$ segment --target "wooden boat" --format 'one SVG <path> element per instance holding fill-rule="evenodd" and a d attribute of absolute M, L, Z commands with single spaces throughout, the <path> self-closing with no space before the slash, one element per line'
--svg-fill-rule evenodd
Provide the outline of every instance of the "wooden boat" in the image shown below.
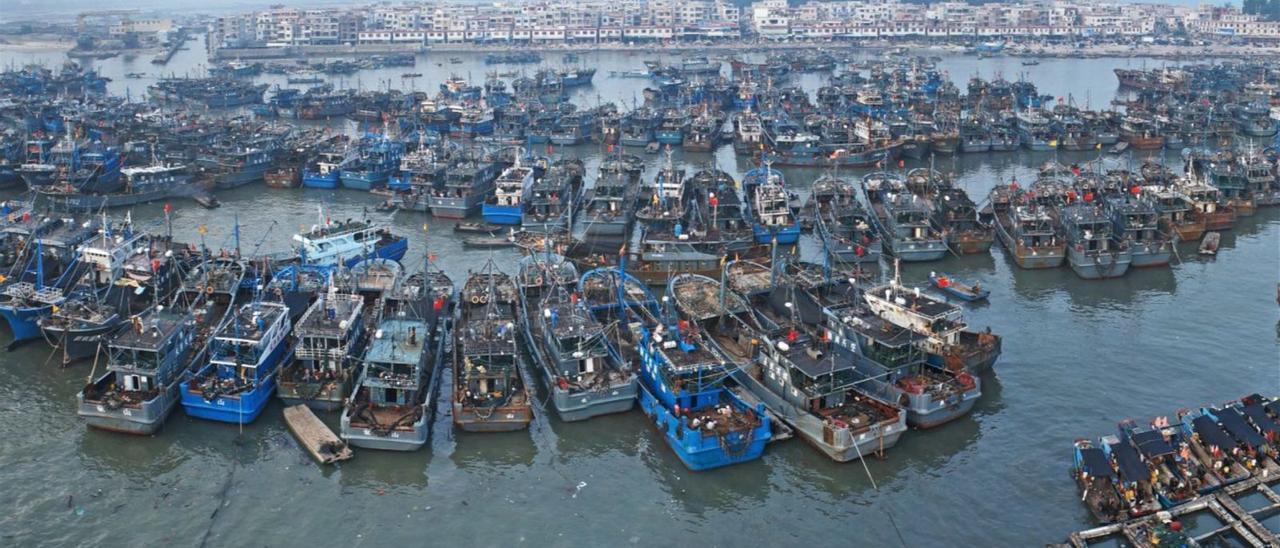
<path fill-rule="evenodd" d="M 299 404 L 285 408 L 284 415 L 286 423 L 299 442 L 318 463 L 325 464 L 331 464 L 352 458 L 353 454 L 352 450 L 315 416 L 308 406 Z"/>
<path fill-rule="evenodd" d="M 1220 242 L 1220 233 L 1215 231 L 1210 231 L 1205 234 L 1199 246 L 1198 253 L 1201 255 L 1216 255 Z"/>
<path fill-rule="evenodd" d="M 989 296 L 990 291 L 981 287 L 980 283 L 969 284 L 952 277 L 945 273 L 935 273 L 931 272 L 929 279 L 932 285 L 947 294 L 965 301 L 974 301 L 985 300 Z"/>
<path fill-rule="evenodd" d="M 464 247 L 476 249 L 488 249 L 510 247 L 515 244 L 509 238 L 501 236 L 481 236 L 464 237 L 463 242 Z"/>
<path fill-rule="evenodd" d="M 501 230 L 500 226 L 490 224 L 481 222 L 462 221 L 454 225 L 453 231 L 457 233 L 470 233 L 494 235 Z"/>

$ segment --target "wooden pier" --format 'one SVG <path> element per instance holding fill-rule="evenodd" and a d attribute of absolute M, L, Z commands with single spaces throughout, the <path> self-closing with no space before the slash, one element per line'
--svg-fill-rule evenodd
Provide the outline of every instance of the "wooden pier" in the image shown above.
<path fill-rule="evenodd" d="M 1256 519 L 1255 515 L 1268 512 L 1280 511 L 1280 495 L 1274 490 L 1280 482 L 1280 475 L 1267 478 L 1255 477 L 1222 489 L 1166 511 L 1119 523 L 1111 524 L 1071 534 L 1066 543 L 1055 545 L 1059 547 L 1082 548 L 1110 537 L 1122 537 L 1130 545 L 1141 547 L 1155 546 L 1149 541 L 1147 533 L 1153 525 L 1158 525 L 1164 515 L 1173 520 L 1203 512 L 1211 513 L 1223 526 L 1195 536 L 1196 542 L 1205 543 L 1214 538 L 1229 534 L 1247 545 L 1260 548 L 1280 546 L 1276 531 L 1270 530 Z M 1270 503 L 1251 512 L 1241 507 L 1236 498 L 1260 492 Z"/>
<path fill-rule="evenodd" d="M 296 405 L 285 408 L 284 417 L 289 428 L 304 448 L 321 464 L 330 464 L 352 458 L 353 454 L 352 450 L 327 427 L 315 415 L 306 405 Z"/>

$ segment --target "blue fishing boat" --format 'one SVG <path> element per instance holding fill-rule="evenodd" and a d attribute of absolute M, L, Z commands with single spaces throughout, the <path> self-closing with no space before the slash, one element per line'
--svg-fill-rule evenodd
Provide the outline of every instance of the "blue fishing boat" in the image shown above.
<path fill-rule="evenodd" d="M 90 266 L 80 259 L 77 246 L 91 237 L 99 227 L 93 219 L 83 220 L 65 218 L 48 220 L 28 232 L 20 249 L 27 251 L 19 257 L 18 274 L 10 276 L 0 291 L 0 315 L 10 327 L 13 337 L 13 344 L 41 337 L 39 320 L 49 315 L 55 306 L 62 304 Z M 13 225 L 4 229 L 11 234 L 22 225 Z"/>
<path fill-rule="evenodd" d="M 981 287 L 980 283 L 968 284 L 945 273 L 931 272 L 929 279 L 931 284 L 948 295 L 966 301 L 974 301 L 985 300 L 991 292 Z"/>
<path fill-rule="evenodd" d="M 612 268 L 591 271 L 583 276 L 580 285 L 593 302 L 607 305 L 592 307 L 625 318 L 629 329 L 623 335 L 640 363 L 640 407 L 675 454 L 691 471 L 707 470 L 758 459 L 772 437 L 773 426 L 763 403 L 747 404 L 725 385 L 730 369 L 692 324 L 684 320 L 664 320 L 657 300 L 640 280 Z"/>
<path fill-rule="evenodd" d="M 502 172 L 495 181 L 495 190 L 494 195 L 487 198 L 481 208 L 485 222 L 498 225 L 520 225 L 522 220 L 522 201 L 526 190 L 534 183 L 534 168 L 520 164 L 520 154 L 517 154 L 516 163 Z"/>
<path fill-rule="evenodd" d="M 390 175 L 398 169 L 401 157 L 405 148 L 404 143 L 393 140 L 384 135 L 370 135 L 362 139 L 354 156 L 347 158 L 341 166 L 339 178 L 341 185 L 345 188 L 360 190 L 368 190 L 385 186 Z"/>
<path fill-rule="evenodd" d="M 767 245 L 775 242 L 780 245 L 791 245 L 797 242 L 801 231 L 798 216 L 798 211 L 792 195 L 785 187 L 785 180 L 781 172 L 772 169 L 768 162 L 764 167 L 749 170 L 743 178 L 742 185 L 745 197 L 746 213 L 747 218 L 752 225 L 756 243 Z"/>
<path fill-rule="evenodd" d="M 275 392 L 278 367 L 288 360 L 291 347 L 288 340 L 291 326 L 287 307 L 282 303 L 255 301 L 244 305 L 220 326 L 211 343 L 208 362 L 181 384 L 182 404 L 187 414 L 194 417 L 223 422 L 242 424 L 252 423 L 260 414 Z"/>
<path fill-rule="evenodd" d="M 333 189 L 338 188 L 340 169 L 347 155 L 346 150 L 334 148 L 318 152 L 315 156 L 309 159 L 303 169 L 302 182 L 303 186 L 309 188 Z"/>

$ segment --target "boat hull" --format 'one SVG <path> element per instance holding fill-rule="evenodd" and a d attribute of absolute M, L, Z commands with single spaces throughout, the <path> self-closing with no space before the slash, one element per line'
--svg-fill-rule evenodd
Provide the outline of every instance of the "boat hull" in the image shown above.
<path fill-rule="evenodd" d="M 46 340 L 55 348 L 61 351 L 64 365 L 95 356 L 107 337 L 116 331 L 124 321 L 118 316 L 113 316 L 110 321 L 91 328 L 82 328 L 66 330 L 59 327 L 49 326 L 42 327 L 42 331 Z"/>
<path fill-rule="evenodd" d="M 22 307 L 0 306 L 0 315 L 5 319 L 11 330 L 14 343 L 39 338 L 42 334 L 37 320 L 47 315 L 51 308 L 47 305 L 38 307 Z"/>
<path fill-rule="evenodd" d="M 514 406 L 498 407 L 481 411 L 465 408 L 461 403 L 456 402 L 452 404 L 454 427 L 467 432 L 489 433 L 517 431 L 527 429 L 533 418 L 532 408 L 528 406 Z"/>
<path fill-rule="evenodd" d="M 1069 248 L 1068 261 L 1073 271 L 1082 279 L 1101 279 L 1121 277 L 1125 274 L 1132 263 L 1132 253 L 1127 251 L 1111 254 L 1090 255 Z"/>
<path fill-rule="evenodd" d="M 338 177 L 336 173 L 326 174 L 320 174 L 304 173 L 302 180 L 302 186 L 307 188 L 334 189 L 338 187 Z"/>
<path fill-rule="evenodd" d="M 315 411 L 334 411 L 342 409 L 350 388 L 351 381 L 348 377 L 341 382 L 283 381 L 279 382 L 277 388 L 277 396 L 287 406 L 303 404 Z"/>
<path fill-rule="evenodd" d="M 654 427 L 664 438 L 667 444 L 687 468 L 694 471 L 708 470 L 750 461 L 760 457 L 771 437 L 767 415 L 762 417 L 762 425 L 752 430 L 748 438 L 723 443 L 736 446 L 727 449 L 717 438 L 706 438 L 700 435 L 681 433 L 681 421 L 642 385 L 639 392 L 639 401 L 641 409 L 654 423 Z"/>
<path fill-rule="evenodd" d="M 755 400 L 761 402 L 781 420 L 791 427 L 808 443 L 836 462 L 849 462 L 870 454 L 874 454 L 893 447 L 907 428 L 905 413 L 900 413 L 897 421 L 890 425 L 876 425 L 856 437 L 846 431 L 839 437 L 834 430 L 831 437 L 826 436 L 827 430 L 820 419 L 775 393 L 746 371 L 737 368 L 732 374 L 735 380 L 746 389 L 744 400 L 751 404 Z"/>
<path fill-rule="evenodd" d="M 90 427 L 107 431 L 137 435 L 151 435 L 158 431 L 174 408 L 180 401 L 178 384 L 174 383 L 155 397 L 136 407 L 124 406 L 113 408 L 104 402 L 88 401 L 84 399 L 83 392 L 77 395 L 78 408 L 77 415 L 83 418 Z"/>
<path fill-rule="evenodd" d="M 182 382 L 182 404 L 185 412 L 190 416 L 201 419 L 234 424 L 250 424 L 259 417 L 274 393 L 276 385 L 276 374 L 271 374 L 255 389 L 240 393 L 238 397 L 228 397 L 220 396 L 208 401 L 202 395 L 192 392 L 189 381 Z"/>
<path fill-rule="evenodd" d="M 349 425 L 349 417 L 345 411 L 342 418 L 341 437 L 350 445 L 367 449 L 391 451 L 415 451 L 423 447 L 429 439 L 431 415 L 429 405 L 424 405 L 421 418 L 406 430 L 397 429 L 389 432 L 385 435 L 380 435 L 370 429 L 362 428 L 354 428 Z"/>

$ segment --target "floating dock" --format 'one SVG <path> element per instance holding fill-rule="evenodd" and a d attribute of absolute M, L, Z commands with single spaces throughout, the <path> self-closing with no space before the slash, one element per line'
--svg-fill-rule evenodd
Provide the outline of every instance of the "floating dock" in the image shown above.
<path fill-rule="evenodd" d="M 1066 543 L 1053 546 L 1057 547 L 1084 548 L 1094 544 L 1122 540 L 1129 545 L 1141 547 L 1155 546 L 1150 539 L 1151 532 L 1165 520 L 1182 521 L 1185 517 L 1202 522 L 1207 514 L 1221 525 L 1211 529 L 1195 531 L 1192 535 L 1198 543 L 1204 544 L 1215 540 L 1258 548 L 1280 546 L 1276 531 L 1268 528 L 1259 519 L 1267 520 L 1280 514 L 1280 496 L 1275 490 L 1280 483 L 1280 475 L 1267 478 L 1254 477 L 1162 512 L 1119 523 L 1111 524 L 1071 534 Z M 1251 511 L 1241 505 L 1241 500 L 1253 499 Z"/>
<path fill-rule="evenodd" d="M 284 418 L 289 428 L 304 448 L 321 464 L 329 464 L 350 459 L 354 456 L 352 450 L 327 427 L 315 415 L 306 405 L 294 405 L 284 409 Z"/>

